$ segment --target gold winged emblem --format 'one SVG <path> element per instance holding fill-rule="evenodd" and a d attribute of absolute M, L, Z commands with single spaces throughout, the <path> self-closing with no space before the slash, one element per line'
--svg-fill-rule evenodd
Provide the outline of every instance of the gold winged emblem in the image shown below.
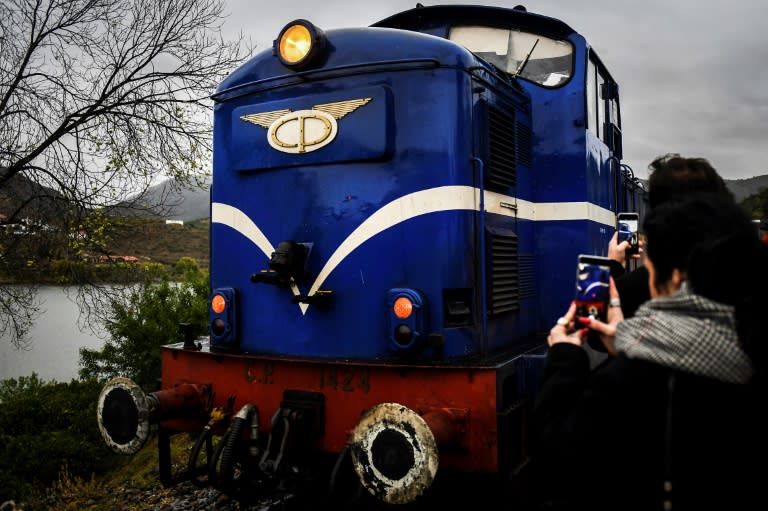
<path fill-rule="evenodd" d="M 335 137 L 338 132 L 337 121 L 370 102 L 373 98 L 361 98 L 357 99 L 315 105 L 309 110 L 303 110 L 293 111 L 289 109 L 277 110 L 240 116 L 242 120 L 268 129 L 268 141 L 273 148 L 280 151 L 290 153 L 304 153 L 316 150 L 329 144 Z"/>

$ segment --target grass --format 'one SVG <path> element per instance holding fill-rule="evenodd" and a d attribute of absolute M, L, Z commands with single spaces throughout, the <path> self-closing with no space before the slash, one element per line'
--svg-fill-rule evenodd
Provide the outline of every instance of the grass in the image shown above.
<path fill-rule="evenodd" d="M 66 470 L 61 472 L 57 481 L 41 495 L 22 504 L 17 510 L 32 511 L 42 510 L 51 511 L 139 511 L 158 508 L 163 509 L 170 508 L 176 497 L 173 488 L 163 488 L 160 482 L 158 468 L 158 452 L 157 435 L 152 435 L 145 446 L 136 454 L 122 459 L 113 470 L 106 474 L 86 480 L 69 474 Z M 172 437 L 171 444 L 171 462 L 173 471 L 178 471 L 186 466 L 188 456 L 194 441 L 187 435 L 180 434 Z"/>

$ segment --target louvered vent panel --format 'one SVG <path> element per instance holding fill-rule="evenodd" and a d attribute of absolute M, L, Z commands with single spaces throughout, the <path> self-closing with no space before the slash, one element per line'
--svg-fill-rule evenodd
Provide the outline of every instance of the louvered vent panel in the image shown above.
<path fill-rule="evenodd" d="M 507 188 L 515 186 L 516 180 L 515 135 L 515 120 L 513 116 L 489 105 L 489 167 L 487 175 L 488 183 Z"/>
<path fill-rule="evenodd" d="M 515 129 L 516 133 L 516 140 L 517 144 L 516 148 L 517 152 L 517 162 L 522 165 L 530 167 L 532 166 L 532 136 L 530 127 L 516 121 Z"/>
<path fill-rule="evenodd" d="M 493 316 L 512 311 L 518 310 L 520 298 L 519 290 L 520 286 L 519 274 L 518 245 L 516 236 L 505 236 L 489 233 L 490 253 L 489 291 L 488 308 L 489 313 Z"/>
<path fill-rule="evenodd" d="M 520 254 L 518 257 L 519 293 L 521 299 L 533 297 L 535 288 L 535 262 L 533 254 L 525 255 Z"/>

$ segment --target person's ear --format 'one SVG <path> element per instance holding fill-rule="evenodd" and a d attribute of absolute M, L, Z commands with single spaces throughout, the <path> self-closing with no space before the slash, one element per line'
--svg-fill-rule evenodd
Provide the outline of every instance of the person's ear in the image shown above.
<path fill-rule="evenodd" d="M 672 272 L 671 277 L 668 282 L 668 289 L 670 293 L 673 293 L 680 289 L 683 281 L 685 281 L 686 277 L 685 273 L 679 269 L 675 268 Z"/>

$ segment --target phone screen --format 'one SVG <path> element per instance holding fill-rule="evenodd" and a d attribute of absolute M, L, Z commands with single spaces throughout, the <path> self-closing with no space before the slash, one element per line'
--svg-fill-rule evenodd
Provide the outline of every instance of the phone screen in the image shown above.
<path fill-rule="evenodd" d="M 629 213 L 619 213 L 617 216 L 617 230 L 618 234 L 617 239 L 618 244 L 624 241 L 629 241 L 629 247 L 628 251 L 631 253 L 636 253 L 639 248 L 638 229 L 639 219 L 639 215 L 636 213 L 627 212 Z"/>
<path fill-rule="evenodd" d="M 576 304 L 576 317 L 588 317 L 607 322 L 607 309 L 609 301 L 610 269 L 610 259 L 598 256 L 579 255 L 577 265 L 575 306 Z M 598 352 L 607 352 L 597 332 L 590 329 L 586 339 L 589 346 Z"/>
<path fill-rule="evenodd" d="M 607 306 L 609 299 L 609 288 L 610 268 L 609 259 L 598 256 L 579 255 L 578 260 L 576 282 L 576 315 L 582 317 L 592 317 L 606 322 L 607 316 Z"/>

